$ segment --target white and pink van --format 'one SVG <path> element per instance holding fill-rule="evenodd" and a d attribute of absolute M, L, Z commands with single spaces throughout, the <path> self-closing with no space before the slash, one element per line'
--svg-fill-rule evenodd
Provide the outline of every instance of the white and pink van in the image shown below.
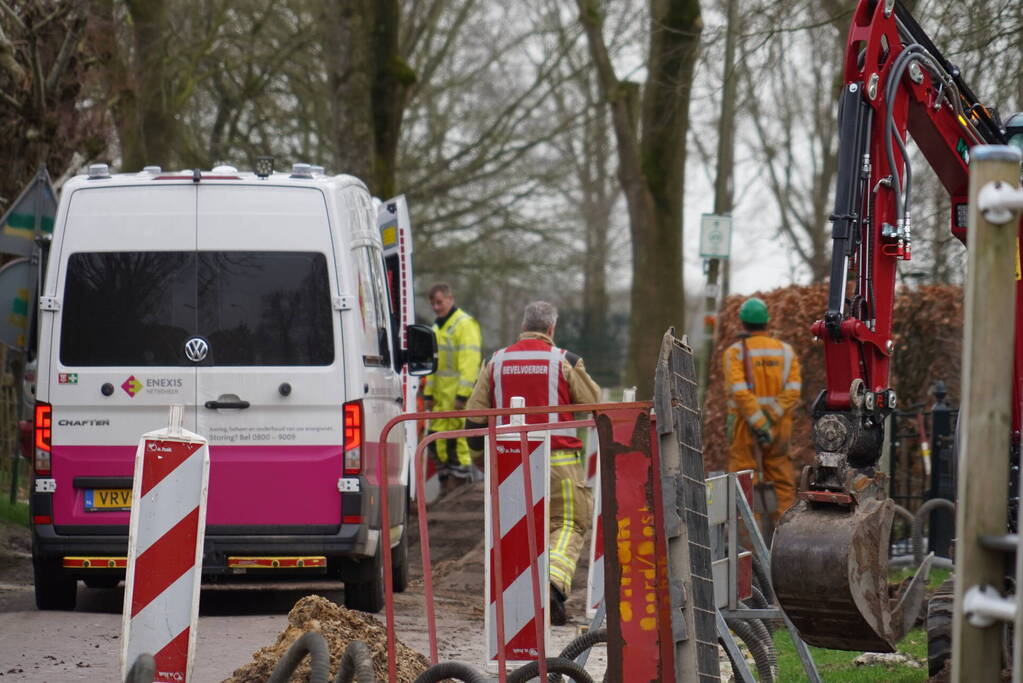
<path fill-rule="evenodd" d="M 383 602 L 382 552 L 392 551 L 395 584 L 400 590 L 407 581 L 407 517 L 412 429 L 396 428 L 385 446 L 377 442 L 384 423 L 414 405 L 415 377 L 433 371 L 437 346 L 429 327 L 412 325 L 411 237 L 404 198 L 379 203 L 355 177 L 324 175 L 319 168 L 297 163 L 291 173 L 240 173 L 232 167 L 169 173 L 150 167 L 141 173 L 111 175 L 103 164 L 64 184 L 40 296 L 31 510 L 36 599 L 39 609 L 74 609 L 78 579 L 93 587 L 115 586 L 124 574 L 135 445 L 142 433 L 166 426 L 169 404 L 185 405 L 185 427 L 209 439 L 211 466 L 203 568 L 207 575 L 263 572 L 270 576 L 320 572 L 344 581 L 347 606 L 377 612 Z M 388 454 L 392 528 L 384 535 L 379 528 L 377 457 L 383 447 Z"/>

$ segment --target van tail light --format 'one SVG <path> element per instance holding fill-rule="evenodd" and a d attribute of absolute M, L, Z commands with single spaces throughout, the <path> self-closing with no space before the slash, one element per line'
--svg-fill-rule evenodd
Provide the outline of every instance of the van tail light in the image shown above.
<path fill-rule="evenodd" d="M 51 420 L 51 405 L 43 402 L 37 402 L 35 406 L 34 433 L 34 468 L 37 475 L 48 475 L 51 471 L 51 439 L 52 435 Z"/>
<path fill-rule="evenodd" d="M 344 433 L 344 462 L 343 469 L 344 475 L 359 475 L 362 470 L 362 448 L 364 440 L 364 421 L 363 402 L 358 400 L 343 403 Z"/>

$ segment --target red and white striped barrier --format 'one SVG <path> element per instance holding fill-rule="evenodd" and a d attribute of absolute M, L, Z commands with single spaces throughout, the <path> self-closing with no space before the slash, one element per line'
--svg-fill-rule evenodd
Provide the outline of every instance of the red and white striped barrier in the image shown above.
<path fill-rule="evenodd" d="M 146 433 L 140 441 L 136 455 L 129 533 L 129 548 L 123 614 L 121 662 L 123 679 L 140 654 L 152 654 L 156 664 L 155 681 L 159 683 L 185 683 L 190 680 L 195 647 L 209 471 L 209 457 L 206 439 L 180 428 L 182 406 L 173 406 L 171 414 L 171 428 Z"/>
<path fill-rule="evenodd" d="M 501 577 L 497 577 L 494 568 L 494 537 L 491 509 L 489 457 L 486 461 L 485 475 L 487 483 L 484 509 L 486 534 L 485 579 L 487 658 L 489 665 L 496 664 L 498 655 L 497 614 L 496 608 L 498 585 L 503 596 L 504 632 L 507 662 L 523 662 L 535 660 L 539 652 L 536 630 L 536 618 L 542 619 L 546 652 L 549 633 L 548 594 L 549 586 L 547 553 L 548 549 L 550 440 L 548 434 L 531 433 L 526 443 L 530 454 L 532 495 L 538 553 L 536 559 L 540 580 L 541 600 L 541 615 L 534 615 L 533 591 L 520 440 L 517 434 L 499 436 L 496 444 L 500 531 L 497 536 L 501 549 Z"/>

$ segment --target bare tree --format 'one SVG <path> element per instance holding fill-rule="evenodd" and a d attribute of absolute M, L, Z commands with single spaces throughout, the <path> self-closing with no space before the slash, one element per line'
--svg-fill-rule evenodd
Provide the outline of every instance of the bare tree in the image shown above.
<path fill-rule="evenodd" d="M 618 175 L 628 208 L 633 256 L 629 350 L 626 379 L 637 384 L 642 395 L 650 395 L 653 384 L 653 370 L 660 338 L 667 327 L 684 327 L 684 291 L 682 279 L 682 208 L 689 102 L 702 22 L 698 0 L 651 0 L 649 46 L 647 61 L 648 78 L 641 94 L 639 84 L 619 79 L 608 52 L 603 31 L 603 13 L 598 0 L 576 0 L 603 96 L 609 105 L 618 149 Z"/>
<path fill-rule="evenodd" d="M 97 108 L 88 104 L 88 81 L 92 73 L 83 50 L 83 40 L 88 19 L 85 2 L 37 0 L 0 0 L 0 136 L 5 142 L 0 148 L 0 213 L 33 176 L 40 164 L 46 164 L 56 176 L 61 174 L 76 150 L 91 158 L 106 146 L 106 132 Z"/>

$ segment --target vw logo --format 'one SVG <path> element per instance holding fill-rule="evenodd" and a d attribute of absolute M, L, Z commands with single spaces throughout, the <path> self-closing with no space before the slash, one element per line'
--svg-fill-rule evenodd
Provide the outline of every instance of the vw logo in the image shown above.
<path fill-rule="evenodd" d="M 185 344 L 185 353 L 188 360 L 197 363 L 201 362 L 207 357 L 208 351 L 208 343 L 203 339 L 199 337 L 195 337 L 188 340 Z"/>

